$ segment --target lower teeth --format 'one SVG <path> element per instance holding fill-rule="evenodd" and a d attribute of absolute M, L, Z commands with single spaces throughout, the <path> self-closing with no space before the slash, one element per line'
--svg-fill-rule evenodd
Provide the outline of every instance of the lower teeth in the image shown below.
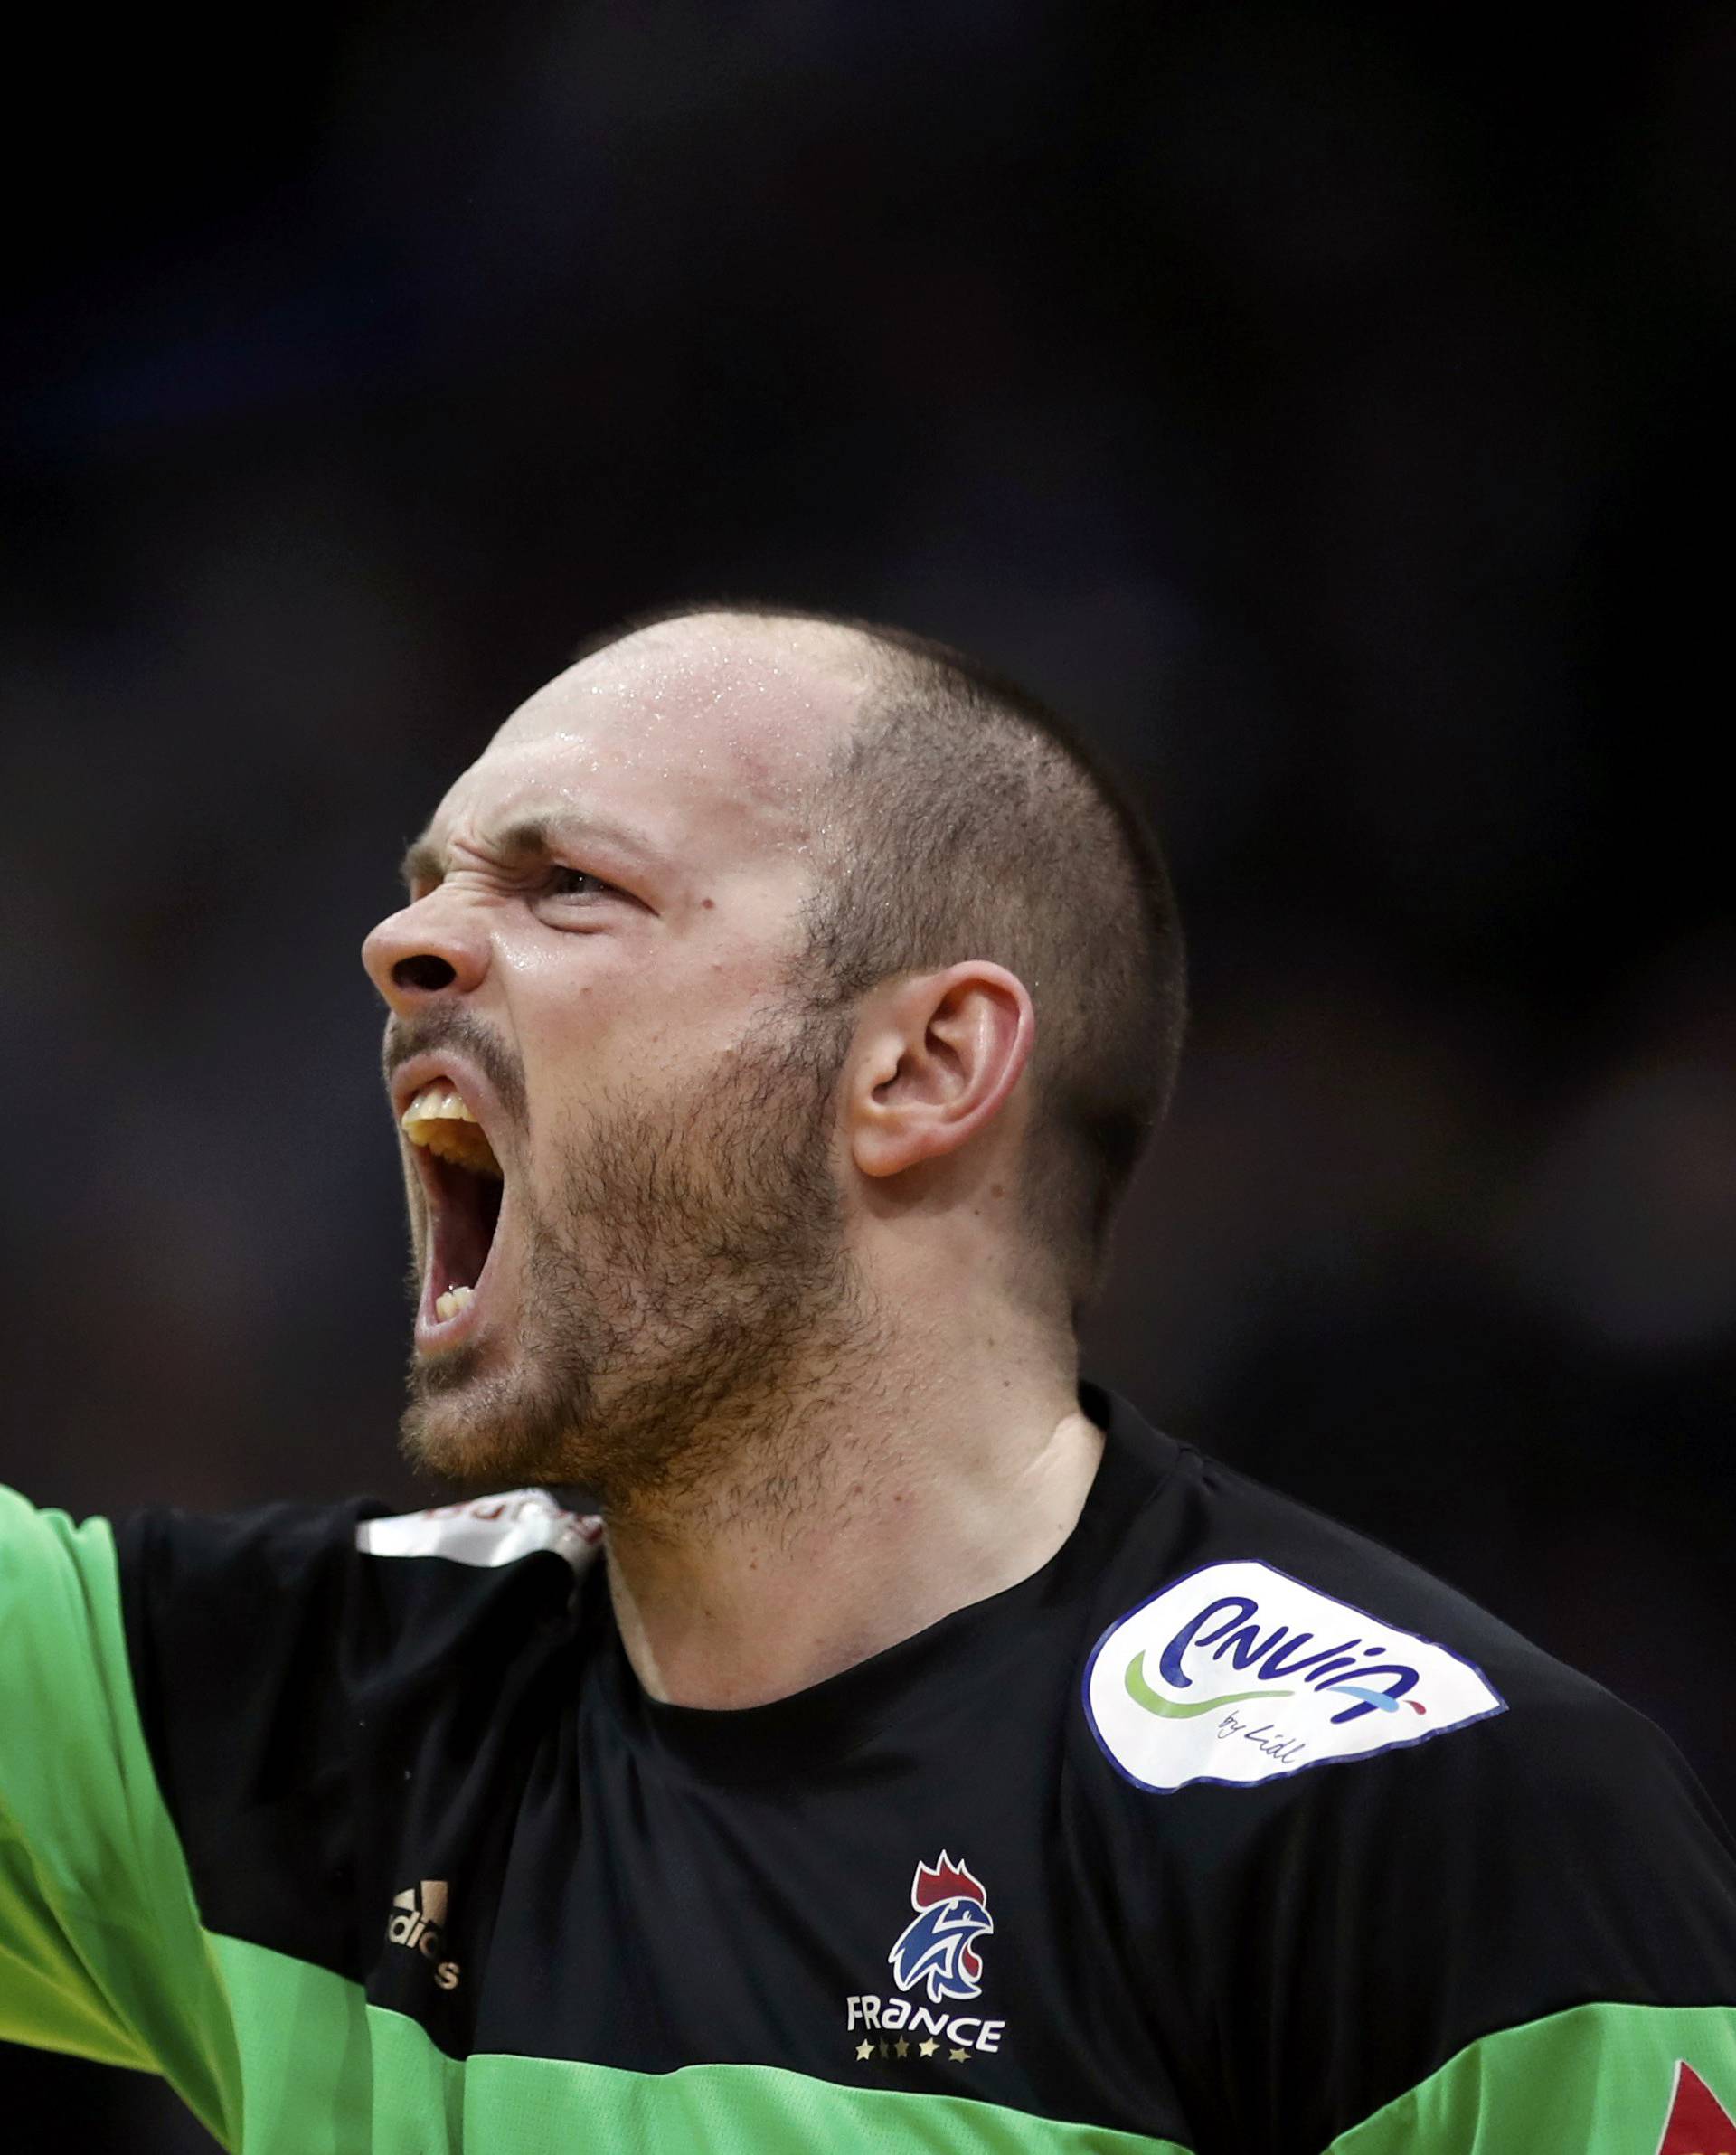
<path fill-rule="evenodd" d="M 434 1305 L 437 1317 L 442 1321 L 448 1321 L 455 1317 L 474 1300 L 474 1289 L 467 1285 L 450 1288 L 437 1298 Z"/>

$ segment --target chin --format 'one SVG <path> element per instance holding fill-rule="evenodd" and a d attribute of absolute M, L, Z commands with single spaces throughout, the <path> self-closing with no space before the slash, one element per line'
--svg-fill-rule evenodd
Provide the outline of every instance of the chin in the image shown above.
<path fill-rule="evenodd" d="M 401 1422 L 400 1451 L 411 1466 L 467 1488 L 499 1487 L 537 1479 L 527 1472 L 518 1420 L 505 1411 L 498 1381 L 491 1383 L 480 1368 L 481 1356 L 467 1348 L 443 1357 L 437 1365 L 420 1365 L 412 1371 L 410 1400 Z"/>

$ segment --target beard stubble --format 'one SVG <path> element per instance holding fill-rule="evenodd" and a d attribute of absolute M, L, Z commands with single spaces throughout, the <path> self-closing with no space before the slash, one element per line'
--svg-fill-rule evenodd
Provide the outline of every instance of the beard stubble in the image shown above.
<path fill-rule="evenodd" d="M 844 1241 L 842 1199 L 831 1157 L 835 1088 L 849 1035 L 839 1014 L 809 1012 L 763 1022 L 704 1082 L 674 1097 L 600 1100 L 568 1141 L 547 1193 L 515 1189 L 524 1291 L 509 1353 L 485 1340 L 434 1362 L 413 1361 L 401 1442 L 409 1460 L 470 1489 L 530 1484 L 571 1486 L 618 1524 L 711 1510 L 795 1515 L 811 1499 L 799 1423 L 827 1394 L 872 1367 L 874 1328 Z"/>

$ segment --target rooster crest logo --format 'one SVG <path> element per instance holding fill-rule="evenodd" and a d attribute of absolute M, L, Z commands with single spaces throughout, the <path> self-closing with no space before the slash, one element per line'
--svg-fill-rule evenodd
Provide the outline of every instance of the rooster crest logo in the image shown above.
<path fill-rule="evenodd" d="M 916 1914 L 887 1955 L 900 1990 L 907 1991 L 924 1984 L 931 2004 L 973 1999 L 980 1994 L 982 1964 L 976 1942 L 995 1932 L 984 1886 L 963 1862 L 955 1863 L 944 1848 L 935 1865 L 918 1863 L 910 1894 Z"/>

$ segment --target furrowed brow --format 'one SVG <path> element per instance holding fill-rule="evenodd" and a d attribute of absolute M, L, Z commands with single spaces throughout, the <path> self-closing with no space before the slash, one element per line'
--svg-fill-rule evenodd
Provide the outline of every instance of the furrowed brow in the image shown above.
<path fill-rule="evenodd" d="M 412 891 L 420 884 L 436 884 L 443 879 L 444 868 L 440 848 L 425 835 L 412 843 L 403 854 L 400 872 L 401 880 L 407 889 Z"/>
<path fill-rule="evenodd" d="M 644 864 L 656 864 L 661 855 L 646 834 L 607 816 L 589 811 L 572 812 L 552 811 L 520 817 L 502 831 L 495 844 L 500 855 L 508 858 L 549 855 L 568 845 L 581 845 L 590 839 L 604 843 Z"/>
<path fill-rule="evenodd" d="M 488 849 L 504 862 L 513 864 L 548 855 L 553 833 L 552 818 L 524 818 L 506 828 Z M 444 880 L 447 871 L 442 847 L 426 834 L 409 846 L 401 864 L 401 874 L 406 887 L 412 890 L 420 885 L 436 886 Z"/>
<path fill-rule="evenodd" d="M 644 863 L 656 864 L 660 855 L 643 834 L 599 815 L 535 814 L 516 818 L 490 843 L 487 849 L 505 863 L 515 863 L 551 856 L 561 845 L 593 837 L 605 840 Z M 403 857 L 401 872 L 407 887 L 439 884 L 447 872 L 443 849 L 427 834 L 410 846 Z"/>
<path fill-rule="evenodd" d="M 554 817 L 536 815 L 517 818 L 501 831 L 492 848 L 504 862 L 516 863 L 549 855 L 554 848 L 561 829 L 581 835 L 586 826 L 574 818 L 559 826 Z"/>

